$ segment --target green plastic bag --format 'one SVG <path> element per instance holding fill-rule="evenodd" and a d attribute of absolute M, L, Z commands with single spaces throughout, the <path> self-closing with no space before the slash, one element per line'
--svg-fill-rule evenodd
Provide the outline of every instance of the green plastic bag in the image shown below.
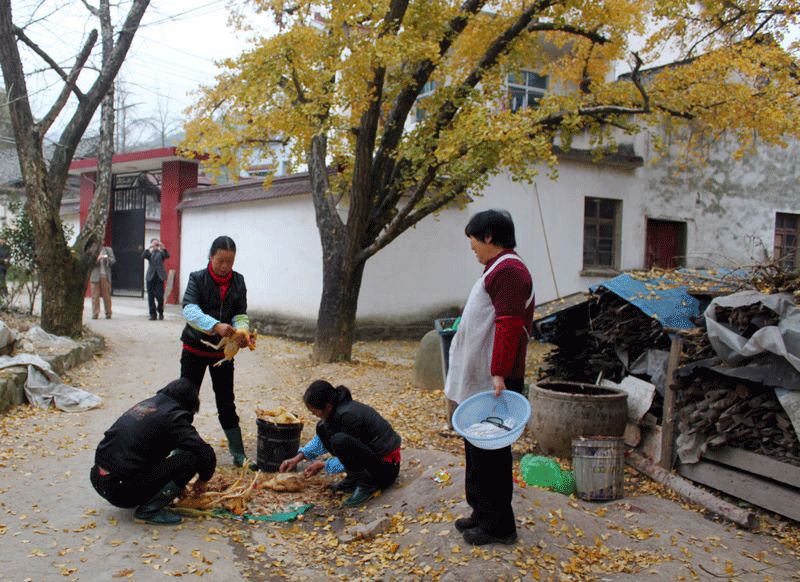
<path fill-rule="evenodd" d="M 552 458 L 527 454 L 521 460 L 521 474 L 526 483 L 530 485 L 555 491 L 569 496 L 575 492 L 575 481 L 573 471 L 565 471 L 560 467 L 559 463 Z"/>

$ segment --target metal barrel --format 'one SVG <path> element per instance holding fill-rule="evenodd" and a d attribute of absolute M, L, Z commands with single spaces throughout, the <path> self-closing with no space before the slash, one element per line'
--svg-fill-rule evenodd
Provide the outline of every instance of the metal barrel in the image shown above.
<path fill-rule="evenodd" d="M 624 457 L 625 447 L 623 438 L 618 437 L 594 436 L 583 438 L 575 438 L 572 442 L 572 460 L 576 486 L 576 494 L 581 499 L 589 501 L 609 501 L 624 497 Z"/>
<path fill-rule="evenodd" d="M 276 472 L 282 461 L 291 458 L 297 454 L 300 444 L 300 439 L 303 427 L 303 423 L 289 424 L 276 424 L 257 418 L 258 431 L 257 442 L 257 467 L 261 470 L 267 472 Z"/>

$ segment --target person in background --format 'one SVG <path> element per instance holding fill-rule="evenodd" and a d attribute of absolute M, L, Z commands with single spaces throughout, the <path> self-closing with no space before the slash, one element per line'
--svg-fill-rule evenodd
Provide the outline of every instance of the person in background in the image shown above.
<path fill-rule="evenodd" d="M 466 302 L 459 327 L 451 343 L 445 389 L 446 396 L 459 404 L 474 394 L 493 388 L 497 397 L 505 389 L 521 392 L 524 384 L 525 359 L 534 310 L 534 289 L 531 275 L 522 259 L 514 251 L 516 244 L 514 224 L 508 211 L 488 210 L 476 214 L 468 222 L 465 231 L 478 262 L 484 266 L 483 274 L 475 283 Z M 511 504 L 513 491 L 512 458 L 510 446 L 495 450 L 480 449 L 465 440 L 465 493 L 472 515 L 455 520 L 455 526 L 469 544 L 476 545 L 495 543 L 514 544 L 517 539 L 515 519 Z"/>
<path fill-rule="evenodd" d="M 100 310 L 100 298 L 102 297 L 106 319 L 111 319 L 112 315 L 111 284 L 112 275 L 111 270 L 116 261 L 113 250 L 110 246 L 103 246 L 100 251 L 95 265 L 92 269 L 90 278 L 92 291 L 92 319 L 98 319 Z"/>
<path fill-rule="evenodd" d="M 303 470 L 306 477 L 311 477 L 324 469 L 330 474 L 346 471 L 347 476 L 332 486 L 334 492 L 352 492 L 351 496 L 342 503 L 346 506 L 356 506 L 365 503 L 379 491 L 387 488 L 394 483 L 399 473 L 401 437 L 395 432 L 389 422 L 370 406 L 353 400 L 350 390 L 343 386 L 334 387 L 327 381 L 317 380 L 308 387 L 303 397 L 305 405 L 311 413 L 320 419 L 316 427 L 316 436 L 293 457 L 284 461 L 279 468 L 280 472 L 293 471 L 303 459 L 314 461 Z M 315 460 L 319 455 L 330 453 L 335 456 L 324 462 Z"/>
<path fill-rule="evenodd" d="M 112 505 L 124 508 L 138 507 L 133 514 L 136 521 L 155 525 L 173 525 L 181 523 L 182 517 L 164 508 L 183 492 L 184 488 L 194 476 L 199 475 L 193 487 L 195 494 L 203 493 L 216 468 L 216 458 L 213 448 L 201 438 L 192 424 L 194 416 L 199 411 L 199 399 L 197 387 L 185 379 L 178 379 L 169 383 L 154 396 L 140 402 L 124 413 L 105 433 L 95 453 L 95 463 L 90 472 L 90 481 L 97 492 Z"/>
<path fill-rule="evenodd" d="M 225 337 L 234 336 L 240 348 L 248 346 L 248 336 L 234 333 L 238 329 L 249 331 L 249 319 L 247 313 L 247 292 L 244 277 L 232 269 L 236 255 L 236 245 L 229 236 L 220 236 L 213 241 L 209 253 L 209 262 L 204 269 L 190 273 L 183 299 L 183 314 L 187 322 L 181 336 L 183 347 L 180 360 L 181 377 L 189 379 L 199 390 L 207 367 L 210 374 L 220 423 L 228 441 L 228 447 L 236 466 L 243 466 L 246 459 L 241 430 L 235 404 L 234 385 L 234 360 L 229 360 L 218 366 L 212 366 L 224 358 L 224 351 L 215 351 L 201 342 L 204 340 L 216 345 Z"/>
<path fill-rule="evenodd" d="M 0 297 L 5 298 L 8 294 L 6 278 L 8 267 L 10 263 L 11 255 L 10 250 L 5 239 L 0 238 Z"/>
<path fill-rule="evenodd" d="M 148 261 L 148 268 L 146 274 L 148 301 L 150 320 L 163 320 L 164 304 L 164 285 L 166 281 L 166 270 L 164 264 L 165 259 L 169 258 L 169 253 L 158 238 L 153 238 L 150 243 L 150 247 L 144 251 L 142 257 Z"/>

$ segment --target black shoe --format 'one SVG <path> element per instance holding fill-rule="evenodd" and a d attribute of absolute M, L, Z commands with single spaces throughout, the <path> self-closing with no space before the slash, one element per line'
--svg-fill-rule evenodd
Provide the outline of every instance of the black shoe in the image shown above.
<path fill-rule="evenodd" d="M 157 319 L 155 315 L 151 315 L 150 317 L 149 315 L 149 320 L 151 320 L 152 321 Z"/>
<path fill-rule="evenodd" d="M 457 530 L 462 533 L 470 529 L 478 527 L 477 520 L 471 517 L 458 518 L 460 519 L 455 520 L 454 525 Z"/>
<path fill-rule="evenodd" d="M 158 315 L 158 319 L 163 321 L 164 317 L 163 313 L 159 313 Z"/>
<path fill-rule="evenodd" d="M 463 537 L 465 541 L 471 545 L 479 546 L 498 543 L 500 544 L 511 545 L 515 544 L 517 540 L 517 536 L 516 532 L 513 532 L 507 536 L 499 537 L 486 533 L 479 527 L 474 527 L 463 532 Z"/>
<path fill-rule="evenodd" d="M 335 493 L 344 492 L 350 492 L 354 491 L 357 485 L 357 481 L 353 476 L 347 475 L 342 479 L 335 483 L 329 485 L 330 490 Z"/>

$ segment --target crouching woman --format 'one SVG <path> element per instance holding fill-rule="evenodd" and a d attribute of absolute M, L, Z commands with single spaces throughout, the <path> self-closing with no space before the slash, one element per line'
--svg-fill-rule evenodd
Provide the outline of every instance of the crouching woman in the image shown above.
<path fill-rule="evenodd" d="M 346 506 L 356 506 L 365 503 L 379 491 L 387 488 L 394 483 L 399 473 L 401 438 L 393 429 L 389 422 L 370 406 L 353 400 L 350 390 L 343 386 L 334 387 L 326 381 L 317 380 L 308 387 L 303 397 L 305 405 L 311 413 L 320 419 L 316 427 L 316 436 L 293 457 L 284 461 L 278 469 L 282 472 L 294 470 L 303 458 L 313 462 L 305 468 L 304 475 L 309 478 L 323 470 L 330 474 L 346 471 L 347 476 L 332 487 L 334 491 L 352 492 L 351 496 L 342 503 Z M 313 460 L 326 452 L 335 455 L 325 462 Z"/>
<path fill-rule="evenodd" d="M 106 432 L 96 451 L 95 463 L 90 472 L 90 480 L 96 491 L 112 505 L 123 508 L 137 507 L 133 515 L 137 522 L 161 525 L 174 525 L 181 522 L 182 517 L 164 508 L 182 493 L 185 486 L 196 475 L 200 476 L 194 486 L 195 493 L 204 493 L 208 481 L 215 473 L 216 459 L 213 448 L 201 438 L 192 424 L 194 416 L 199 409 L 199 399 L 197 387 L 187 379 L 179 379 L 168 384 L 154 396 L 136 404 L 121 416 Z"/>

